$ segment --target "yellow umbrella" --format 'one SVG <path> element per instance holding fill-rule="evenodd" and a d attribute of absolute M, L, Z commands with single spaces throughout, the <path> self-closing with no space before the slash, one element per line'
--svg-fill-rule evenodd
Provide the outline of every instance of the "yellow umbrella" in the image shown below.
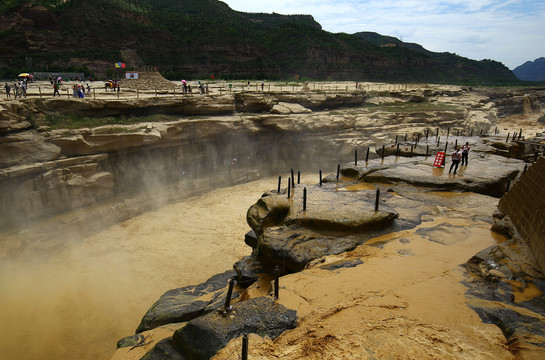
<path fill-rule="evenodd" d="M 31 75 L 27 73 L 22 73 L 17 76 L 19 77 L 30 77 Z"/>

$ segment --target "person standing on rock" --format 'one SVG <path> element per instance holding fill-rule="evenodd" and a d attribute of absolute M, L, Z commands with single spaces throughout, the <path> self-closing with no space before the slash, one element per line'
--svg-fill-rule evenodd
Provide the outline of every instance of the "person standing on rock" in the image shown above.
<path fill-rule="evenodd" d="M 454 174 L 456 174 L 460 160 L 462 155 L 461 154 L 460 149 L 456 149 L 456 150 L 452 155 L 452 162 L 449 172 L 450 174 L 454 166 Z"/>
<path fill-rule="evenodd" d="M 4 87 L 6 92 L 7 99 L 10 99 L 11 97 L 11 93 L 10 95 L 11 89 L 11 88 L 6 82 Z"/>
<path fill-rule="evenodd" d="M 462 147 L 462 154 L 461 165 L 463 166 L 465 162 L 465 166 L 467 166 L 468 162 L 468 153 L 470 149 L 469 143 L 467 141 Z"/>

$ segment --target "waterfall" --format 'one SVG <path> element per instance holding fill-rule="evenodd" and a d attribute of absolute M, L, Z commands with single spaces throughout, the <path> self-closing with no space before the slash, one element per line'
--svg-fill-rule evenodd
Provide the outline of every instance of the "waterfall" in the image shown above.
<path fill-rule="evenodd" d="M 531 114 L 532 112 L 532 108 L 530 100 L 527 96 L 524 96 L 523 101 L 523 114 L 526 115 Z"/>

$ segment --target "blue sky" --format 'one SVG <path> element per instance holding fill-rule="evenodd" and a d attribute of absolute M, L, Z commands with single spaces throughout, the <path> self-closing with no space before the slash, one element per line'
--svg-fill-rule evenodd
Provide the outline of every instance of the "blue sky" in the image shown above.
<path fill-rule="evenodd" d="M 313 1 L 295 0 L 221 0 L 237 11 L 289 14 L 310 14 L 319 22 L 325 31 L 352 33 L 363 31 L 370 31 L 399 38 L 404 41 L 417 43 L 432 51 L 439 52 L 451 52 L 474 60 L 491 59 L 501 62 L 511 69 L 540 57 L 545 57 L 545 0 L 537 1 L 491 0 L 446 0 L 440 1 L 418 0 L 317 0 Z"/>

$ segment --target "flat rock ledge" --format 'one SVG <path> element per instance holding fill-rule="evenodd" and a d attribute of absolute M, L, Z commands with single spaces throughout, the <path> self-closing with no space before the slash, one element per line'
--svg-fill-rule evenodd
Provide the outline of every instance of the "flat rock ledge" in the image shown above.
<path fill-rule="evenodd" d="M 449 173 L 451 163 L 450 158 L 447 159 L 445 167 L 433 167 L 434 156 L 425 157 L 403 158 L 399 162 L 392 157 L 388 157 L 383 163 L 379 158 L 368 165 L 364 163 L 360 166 L 347 166 L 341 171 L 360 177 L 359 180 L 371 183 L 404 183 L 417 186 L 441 190 L 468 191 L 496 197 L 500 197 L 505 193 L 508 183 L 516 178 L 519 173 L 524 169 L 525 164 L 523 160 L 513 159 L 491 154 L 479 153 L 470 155 L 469 166 L 459 166 L 457 174 Z"/>
<path fill-rule="evenodd" d="M 279 266 L 283 272 L 299 272 L 311 262 L 324 256 L 342 253 L 353 249 L 368 239 L 365 235 L 390 226 L 399 215 L 396 211 L 382 203 L 379 210 L 375 212 L 375 191 L 370 191 L 363 195 L 357 196 L 330 186 L 306 185 L 300 184 L 290 191 L 293 195 L 288 199 L 282 190 L 280 194 L 272 192 L 265 195 L 249 208 L 247 215 L 248 223 L 256 235 L 257 241 L 249 242 L 254 249 L 254 257 L 261 262 L 270 266 Z M 307 188 L 307 208 L 303 211 L 303 188 Z"/>
<path fill-rule="evenodd" d="M 235 270 L 231 270 L 214 276 L 202 284 L 188 286 L 181 288 L 170 290 L 163 294 L 151 308 L 146 313 L 136 331 L 137 334 L 166 324 L 173 323 L 185 322 L 206 314 L 214 310 L 221 308 L 225 300 L 229 280 L 237 276 Z M 232 299 L 238 298 L 240 294 L 237 290 L 233 291 Z"/>

